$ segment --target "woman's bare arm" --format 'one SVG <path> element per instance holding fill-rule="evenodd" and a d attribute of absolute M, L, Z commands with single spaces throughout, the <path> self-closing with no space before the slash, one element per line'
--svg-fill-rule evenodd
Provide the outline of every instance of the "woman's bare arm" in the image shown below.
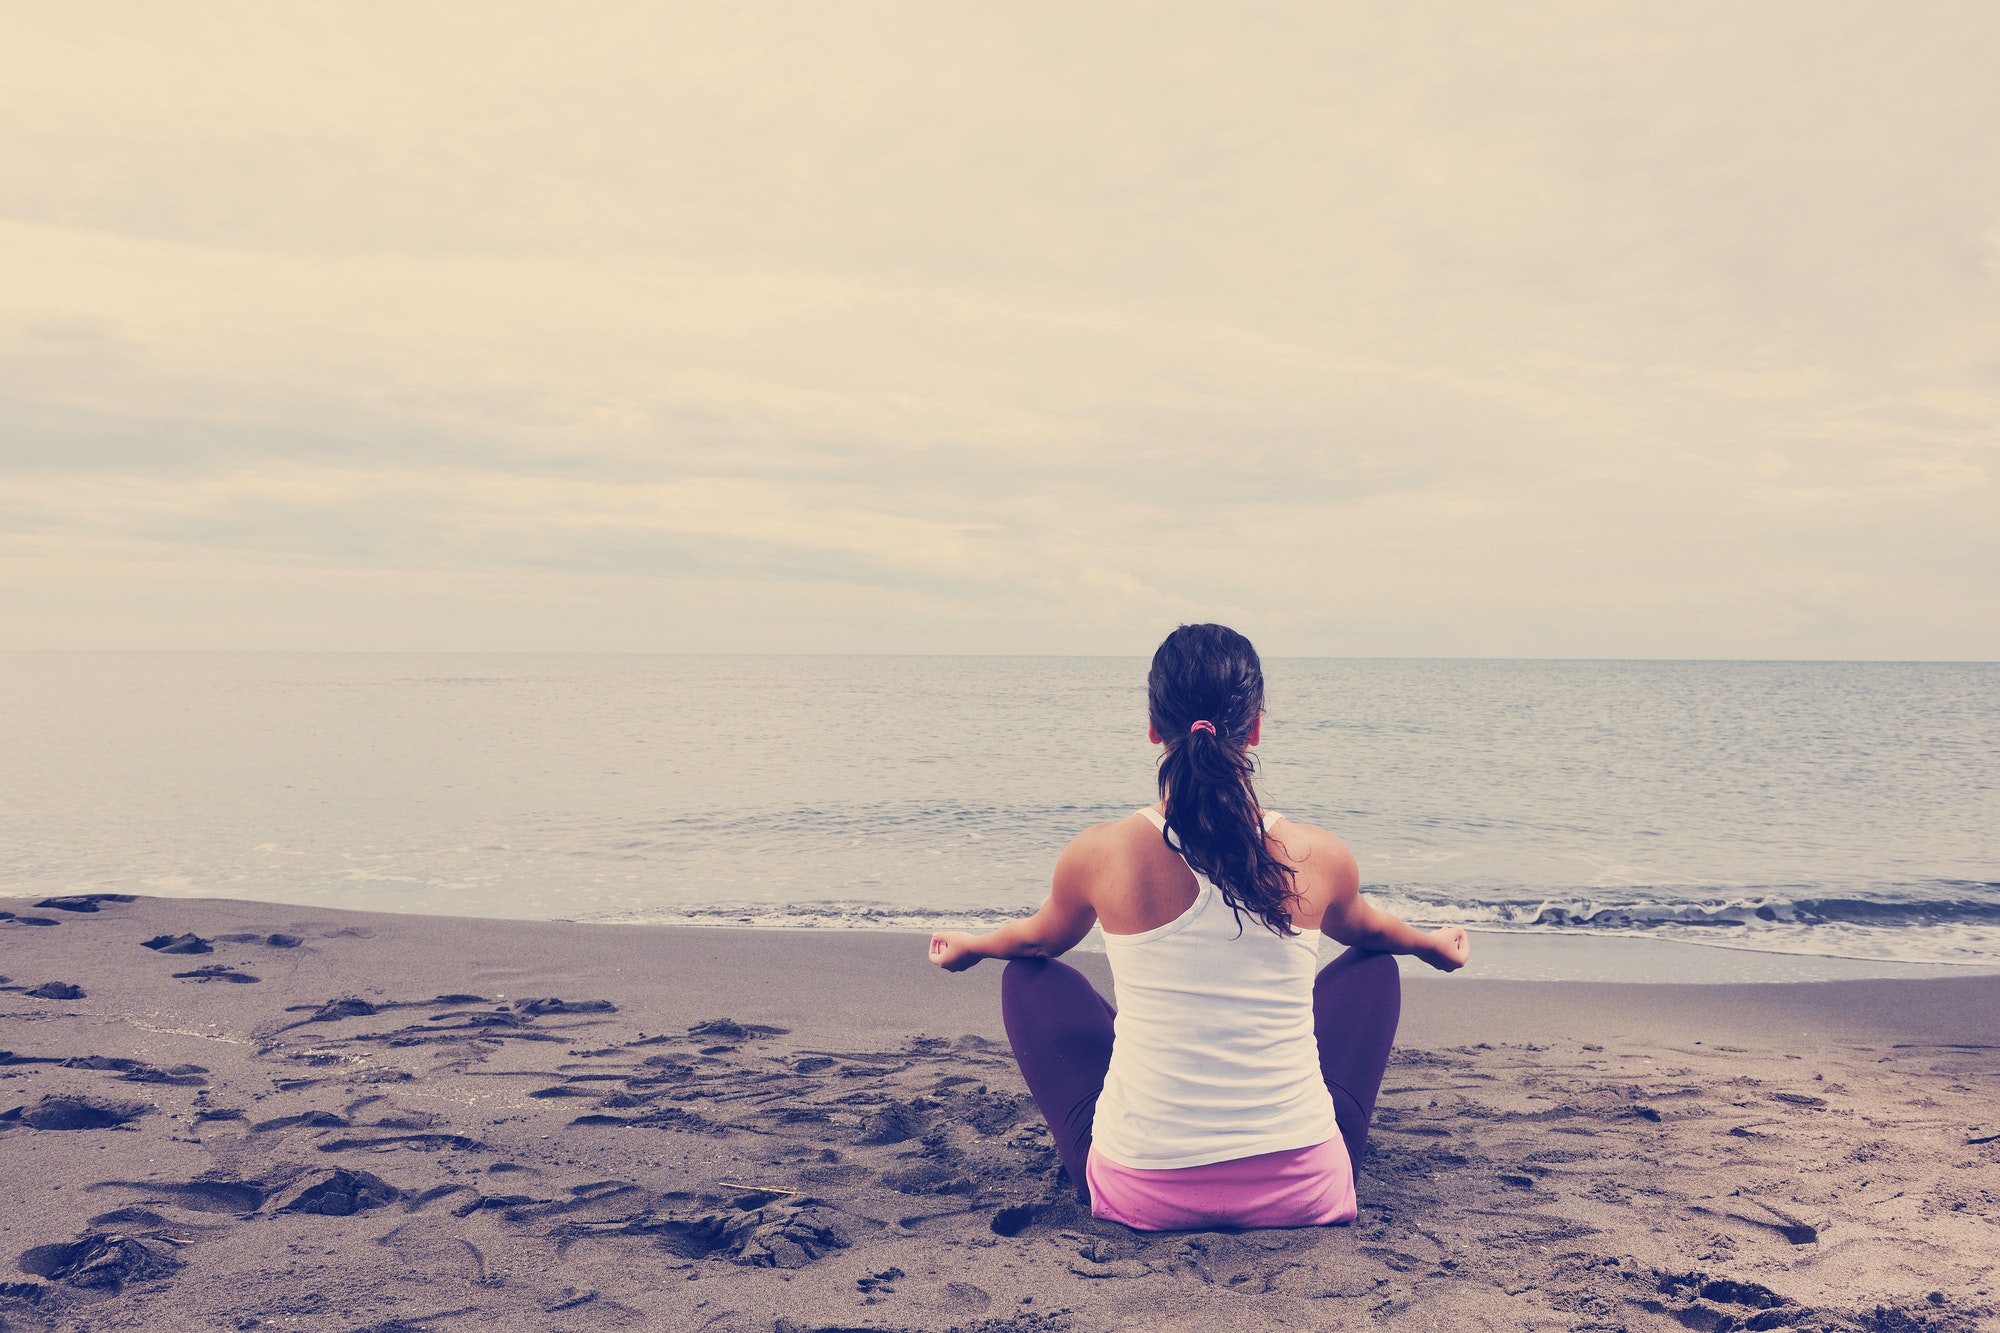
<path fill-rule="evenodd" d="M 1461 927 L 1443 927 L 1426 933 L 1371 903 L 1360 892 L 1358 867 L 1347 846 L 1331 834 L 1323 834 L 1324 844 L 1313 849 L 1313 857 L 1328 856 L 1325 872 L 1330 876 L 1324 892 L 1320 929 L 1342 944 L 1388 953 L 1413 955 L 1440 971 L 1453 971 L 1463 966 L 1469 958 L 1469 939 Z"/>
<path fill-rule="evenodd" d="M 966 932 L 938 932 L 931 937 L 929 960 L 948 971 L 963 971 L 985 958 L 1058 957 L 1082 940 L 1096 921 L 1096 912 L 1088 896 L 1098 858 L 1094 829 L 1074 840 L 1058 860 L 1050 896 L 1033 915 L 979 936 Z"/>

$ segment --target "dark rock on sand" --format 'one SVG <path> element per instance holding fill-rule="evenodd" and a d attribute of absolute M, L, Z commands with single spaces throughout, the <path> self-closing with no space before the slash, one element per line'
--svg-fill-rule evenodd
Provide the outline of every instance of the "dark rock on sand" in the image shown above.
<path fill-rule="evenodd" d="M 122 1125 L 150 1111 L 151 1107 L 143 1104 L 101 1102 L 90 1099 L 45 1095 L 36 1105 L 21 1108 L 18 1118 L 35 1129 L 47 1131 L 68 1131 L 110 1128 Z"/>
<path fill-rule="evenodd" d="M 740 1024 L 726 1018 L 704 1021 L 689 1028 L 689 1037 L 712 1041 L 739 1042 L 748 1039 L 789 1034 L 790 1029 L 760 1024 Z"/>
<path fill-rule="evenodd" d="M 118 1233 L 89 1232 L 68 1243 L 35 1247 L 22 1254 L 18 1263 L 23 1272 L 81 1288 L 120 1292 L 129 1283 L 170 1276 L 183 1265 L 167 1243 Z"/>
<path fill-rule="evenodd" d="M 251 1126 L 252 1132 L 267 1132 L 301 1127 L 310 1128 L 350 1128 L 352 1121 L 331 1112 L 315 1110 L 258 1122 Z"/>
<path fill-rule="evenodd" d="M 516 1011 L 530 1015 L 584 1013 L 616 1012 L 616 1007 L 612 1002 L 600 999 L 577 1001 L 566 1001 L 557 997 L 515 1000 L 513 1007 Z"/>
<path fill-rule="evenodd" d="M 49 908 L 76 913 L 94 913 L 100 910 L 99 904 L 104 902 L 125 903 L 136 901 L 135 895 L 110 893 L 90 893 L 78 895 L 68 895 L 41 900 L 34 905 L 39 908 Z"/>
<path fill-rule="evenodd" d="M 25 992 L 30 997 L 58 1000 L 74 1000 L 86 998 L 86 993 L 83 988 L 75 984 L 66 982 L 47 982 Z"/>
<path fill-rule="evenodd" d="M 171 974 L 176 979 L 191 980 L 201 983 L 221 981 L 237 984 L 254 984 L 260 981 L 260 977 L 236 971 L 221 965 L 209 965 L 189 971 Z"/>
<path fill-rule="evenodd" d="M 60 1064 L 65 1062 L 59 1057 L 47 1056 L 25 1056 L 9 1050 L 0 1050 L 0 1066 L 27 1064 Z"/>
<path fill-rule="evenodd" d="M 553 1233 L 565 1240 L 604 1235 L 651 1235 L 662 1249 L 683 1258 L 724 1260 L 738 1265 L 787 1269 L 801 1268 L 835 1250 L 848 1248 L 852 1241 L 830 1209 L 807 1203 L 691 1217 L 659 1216 L 649 1212 L 605 1222 L 567 1224 Z"/>
<path fill-rule="evenodd" d="M 61 1062 L 67 1068 L 114 1072 L 120 1074 L 120 1081 L 178 1086 L 204 1086 L 209 1071 L 204 1067 L 188 1064 L 178 1065 L 163 1069 L 135 1059 L 94 1055 L 74 1058 Z"/>
<path fill-rule="evenodd" d="M 195 955 L 213 953 L 211 942 L 191 933 L 186 933 L 179 935 L 159 935 L 141 943 L 143 947 L 165 954 L 180 955 Z"/>
<path fill-rule="evenodd" d="M 401 1191 L 369 1172 L 346 1168 L 308 1172 L 273 1198 L 272 1212 L 344 1216 L 386 1205 L 402 1197 Z"/>
<path fill-rule="evenodd" d="M 311 1023 L 338 1021 L 349 1017 L 372 1016 L 379 1011 L 374 1004 L 356 997 L 343 997 L 326 1003 L 304 1021 Z"/>

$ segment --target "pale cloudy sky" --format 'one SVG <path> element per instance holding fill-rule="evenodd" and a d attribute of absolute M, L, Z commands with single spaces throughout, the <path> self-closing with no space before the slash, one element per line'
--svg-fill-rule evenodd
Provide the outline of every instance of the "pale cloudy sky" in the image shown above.
<path fill-rule="evenodd" d="M 2000 5 L 1973 3 L 1009 3 L 136 3 L 14 4 L 0 48 L 0 647 L 1144 652 L 1179 619 L 1228 619 L 1274 654 L 2000 658 Z"/>

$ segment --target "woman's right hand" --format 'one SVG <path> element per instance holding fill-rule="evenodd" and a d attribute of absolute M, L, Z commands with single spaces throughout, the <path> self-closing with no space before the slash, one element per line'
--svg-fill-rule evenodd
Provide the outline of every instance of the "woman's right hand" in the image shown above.
<path fill-rule="evenodd" d="M 973 950 L 974 936 L 964 932 L 937 932 L 932 937 L 928 956 L 932 963 L 950 972 L 963 971 L 977 964 L 983 955 Z"/>
<path fill-rule="evenodd" d="M 1448 926 L 1428 933 L 1426 937 L 1428 944 L 1422 955 L 1424 961 L 1438 970 L 1448 972 L 1457 970 L 1465 965 L 1469 958 L 1470 942 L 1464 928 Z"/>

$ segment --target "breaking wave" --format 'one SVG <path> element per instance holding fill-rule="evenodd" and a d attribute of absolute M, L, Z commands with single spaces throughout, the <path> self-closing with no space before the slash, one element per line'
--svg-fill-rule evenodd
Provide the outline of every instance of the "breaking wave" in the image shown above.
<path fill-rule="evenodd" d="M 1659 938 L 1704 945 L 1786 954 L 1984 966 L 2000 965 L 2000 882 L 1937 881 L 1883 897 L 1828 896 L 1786 888 L 1701 896 L 1698 889 L 1607 891 L 1599 887 L 1567 894 L 1510 896 L 1478 899 L 1411 886 L 1371 887 L 1369 898 L 1412 921 L 1498 932 Z M 613 911 L 576 916 L 576 920 L 788 929 L 921 930 L 948 928 L 987 929 L 1024 914 L 1021 906 L 924 910 L 878 902 L 849 900 L 782 903 L 726 903 Z"/>

